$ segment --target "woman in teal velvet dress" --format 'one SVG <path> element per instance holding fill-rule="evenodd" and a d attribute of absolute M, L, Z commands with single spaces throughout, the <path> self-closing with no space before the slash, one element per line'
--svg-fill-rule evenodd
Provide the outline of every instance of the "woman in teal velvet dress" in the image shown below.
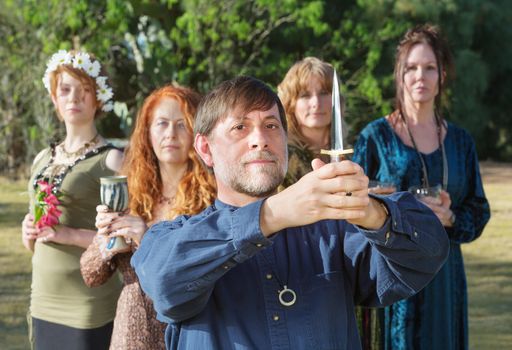
<path fill-rule="evenodd" d="M 416 295 L 382 310 L 383 348 L 396 350 L 415 349 L 468 349 L 467 289 L 461 244 L 471 242 L 480 236 L 490 217 L 490 209 L 483 189 L 474 141 L 467 131 L 443 119 L 440 112 L 443 88 L 451 70 L 451 61 L 449 51 L 437 28 L 426 25 L 409 30 L 398 46 L 395 69 L 397 107 L 394 112 L 369 124 L 361 133 L 355 147 L 354 161 L 362 165 L 370 179 L 393 183 L 398 190 L 407 190 L 414 186 L 427 187 L 441 184 L 442 189 L 437 197 L 424 197 L 420 199 L 433 210 L 443 224 L 451 242 L 450 254 L 445 264 L 426 288 Z"/>

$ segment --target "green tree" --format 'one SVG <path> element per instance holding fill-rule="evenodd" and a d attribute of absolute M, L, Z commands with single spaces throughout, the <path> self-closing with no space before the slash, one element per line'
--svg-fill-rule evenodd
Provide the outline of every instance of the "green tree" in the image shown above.
<path fill-rule="evenodd" d="M 73 2 L 24 0 L 6 0 L 0 11 L 0 34 L 4 39 L 0 45 L 0 68 L 3 72 L 0 88 L 0 168 L 15 169 L 28 164 L 37 151 L 48 144 L 48 139 L 61 136 L 61 129 L 53 116 L 52 106 L 40 81 L 47 59 L 58 49 L 82 48 L 94 52 L 108 69 L 115 91 L 116 115 L 110 114 L 99 126 L 109 137 L 120 137 L 128 135 L 138 109 L 144 98 L 156 87 L 172 82 L 190 86 L 204 93 L 219 82 L 240 74 L 254 75 L 276 87 L 289 67 L 297 60 L 308 55 L 316 56 L 334 64 L 343 82 L 342 89 L 347 98 L 347 120 L 352 126 L 352 138 L 370 121 L 392 111 L 394 102 L 393 62 L 396 45 L 405 31 L 415 24 L 427 22 L 440 24 L 452 44 L 457 66 L 457 75 L 448 92 L 446 116 L 471 132 L 475 137 L 480 156 L 484 158 L 512 159 L 512 121 L 508 116 L 512 102 L 510 85 L 512 66 L 510 59 L 512 32 L 509 25 L 512 13 L 512 3 L 505 0 L 349 0 L 345 1 L 329 0 L 228 0 L 220 2 L 201 0 L 78 0 Z"/>

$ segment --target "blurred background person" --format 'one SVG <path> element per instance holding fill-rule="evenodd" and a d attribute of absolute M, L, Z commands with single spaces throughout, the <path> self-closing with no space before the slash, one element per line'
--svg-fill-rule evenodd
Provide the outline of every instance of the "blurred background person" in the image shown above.
<path fill-rule="evenodd" d="M 293 65 L 286 74 L 283 80 L 278 86 L 278 94 L 285 109 L 289 129 L 288 136 L 289 165 L 287 175 L 283 184 L 286 188 L 294 183 L 304 175 L 312 170 L 311 161 L 315 158 L 320 158 L 328 163 L 330 158 L 320 154 L 320 149 L 330 149 L 330 133 L 332 102 L 332 82 L 334 70 L 331 65 L 315 57 L 306 57 Z M 343 96 L 340 96 L 343 110 L 344 104 Z"/>
<path fill-rule="evenodd" d="M 99 206 L 96 221 L 98 232 L 93 243 L 82 256 L 81 263 L 83 277 L 88 286 L 95 287 L 106 284 L 117 269 L 123 274 L 124 286 L 119 299 L 110 349 L 165 349 L 164 335 L 165 325 L 157 321 L 152 301 L 142 291 L 135 273 L 130 264 L 132 253 L 140 243 L 148 227 L 154 223 L 164 219 L 170 220 L 181 214 L 196 214 L 212 203 L 216 192 L 213 180 L 199 161 L 193 147 L 193 126 L 195 113 L 200 99 L 199 94 L 190 89 L 183 87 L 166 86 L 153 92 L 145 101 L 139 113 L 122 168 L 121 174 L 127 175 L 130 213 L 109 212 L 107 207 Z M 124 249 L 116 250 L 106 249 L 110 237 L 122 237 L 131 244 Z"/>
<path fill-rule="evenodd" d="M 353 160 L 362 165 L 370 179 L 391 182 L 400 190 L 413 189 L 418 198 L 431 208 L 445 227 L 451 243 L 450 255 L 446 263 L 429 285 L 416 295 L 406 300 L 398 302 L 382 311 L 384 349 L 468 349 L 467 286 L 460 244 L 470 242 L 479 237 L 490 217 L 490 209 L 482 185 L 475 145 L 467 131 L 445 120 L 441 114 L 441 103 L 444 88 L 453 71 L 452 59 L 447 44 L 436 27 L 429 25 L 421 25 L 407 31 L 397 48 L 395 65 L 396 111 L 371 123 L 363 130 L 358 139 Z M 416 238 L 421 240 L 421 231 Z"/>
<path fill-rule="evenodd" d="M 320 158 L 326 162 L 330 162 L 330 157 L 320 154 L 321 149 L 332 149 L 330 144 L 332 112 L 332 88 L 334 69 L 332 65 L 315 57 L 306 57 L 293 65 L 286 74 L 283 80 L 278 86 L 278 93 L 285 110 L 288 126 L 288 148 L 289 154 L 288 171 L 282 186 L 287 187 L 296 182 L 307 173 L 312 171 L 311 161 L 315 158 Z M 355 311 L 364 348 L 369 348 L 364 344 L 371 344 L 381 333 L 379 328 L 375 310 L 357 307 Z M 339 94 L 343 117 L 345 108 L 343 95 Z M 347 136 L 347 127 L 343 119 L 344 127 L 344 136 Z"/>

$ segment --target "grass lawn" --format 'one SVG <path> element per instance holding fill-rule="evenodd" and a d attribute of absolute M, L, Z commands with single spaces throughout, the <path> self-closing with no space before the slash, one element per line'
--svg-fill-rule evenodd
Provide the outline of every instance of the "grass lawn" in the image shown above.
<path fill-rule="evenodd" d="M 469 291 L 470 349 L 502 349 L 509 348 L 512 343 L 512 218 L 512 164 L 505 165 L 501 164 L 481 163 L 485 192 L 490 202 L 492 213 L 491 219 L 480 238 L 474 242 L 463 246 L 463 251 L 465 262 Z"/>
<path fill-rule="evenodd" d="M 26 187 L 26 182 L 8 182 L 0 177 L 0 308 L 0 348 L 6 350 L 29 349 L 27 338 L 26 315 L 28 307 L 31 275 L 31 253 L 26 250 L 21 243 L 21 222 L 28 209 Z"/>
<path fill-rule="evenodd" d="M 508 348 L 512 342 L 512 266 L 512 222 L 512 164 L 506 165 L 483 163 L 482 168 L 486 193 L 491 203 L 492 217 L 483 234 L 477 241 L 463 246 L 469 290 L 470 342 L 470 349 L 497 349 Z M 10 182 L 0 177 L 0 333 L 0 350 L 28 349 L 26 322 L 26 315 L 30 288 L 31 254 L 23 248 L 20 238 L 20 225 L 27 208 L 26 184 L 22 182 Z"/>

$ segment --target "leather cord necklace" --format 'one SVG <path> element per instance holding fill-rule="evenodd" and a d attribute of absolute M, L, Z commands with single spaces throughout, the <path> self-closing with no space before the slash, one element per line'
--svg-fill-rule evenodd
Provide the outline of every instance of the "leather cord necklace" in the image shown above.
<path fill-rule="evenodd" d="M 287 282 L 283 282 L 279 277 L 276 271 L 272 268 L 273 275 L 274 275 L 280 288 L 278 291 L 278 299 L 281 305 L 286 306 L 284 307 L 289 307 L 293 306 L 296 302 L 297 298 L 296 292 L 292 289 L 288 287 L 291 263 L 289 254 L 287 254 L 288 265 L 287 268 Z M 262 256 L 266 263 L 270 266 L 272 266 L 263 253 Z M 273 249 L 274 253 L 275 255 L 275 251 Z M 287 238 L 286 241 L 287 243 Z"/>
<path fill-rule="evenodd" d="M 442 153 L 443 171 L 443 177 L 442 181 L 444 190 L 447 190 L 448 182 L 448 164 L 444 144 L 442 141 L 442 128 L 440 118 L 436 112 L 435 117 L 437 128 L 438 143 Z M 399 113 L 402 120 L 405 125 L 414 148 L 421 162 L 422 167 L 423 179 L 423 186 L 427 188 L 430 187 L 428 177 L 427 167 L 422 154 L 419 151 L 414 138 L 408 124 L 406 119 L 401 111 Z"/>

